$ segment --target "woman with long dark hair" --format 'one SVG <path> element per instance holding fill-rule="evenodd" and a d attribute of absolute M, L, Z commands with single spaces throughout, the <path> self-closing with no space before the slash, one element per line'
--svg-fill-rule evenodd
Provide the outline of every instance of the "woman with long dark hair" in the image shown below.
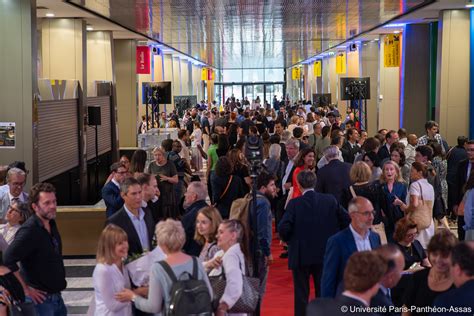
<path fill-rule="evenodd" d="M 306 148 L 301 150 L 299 154 L 296 159 L 295 165 L 296 167 L 293 173 L 292 181 L 293 189 L 293 193 L 292 198 L 300 197 L 302 194 L 296 180 L 299 173 L 304 170 L 309 170 L 314 171 L 316 162 L 315 158 L 315 154 L 312 148 Z"/>
<path fill-rule="evenodd" d="M 145 167 L 147 159 L 147 155 L 146 151 L 141 149 L 137 149 L 133 154 L 131 160 L 130 166 L 130 170 L 129 171 L 133 174 L 134 178 L 137 174 L 142 173 L 145 171 Z"/>

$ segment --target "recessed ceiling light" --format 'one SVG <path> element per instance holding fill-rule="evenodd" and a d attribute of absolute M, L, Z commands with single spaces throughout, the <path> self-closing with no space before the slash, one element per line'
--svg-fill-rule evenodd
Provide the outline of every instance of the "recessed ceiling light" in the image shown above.
<path fill-rule="evenodd" d="M 379 41 L 379 39 L 377 38 L 375 39 L 373 40 L 375 41 Z"/>
<path fill-rule="evenodd" d="M 92 31 L 95 29 L 91 26 L 86 26 L 86 30 L 88 31 Z"/>
<path fill-rule="evenodd" d="M 392 33 L 397 34 L 401 33 L 399 32 L 401 31 L 395 31 Z"/>
<path fill-rule="evenodd" d="M 45 16 L 48 17 L 53 17 L 56 15 L 53 13 L 46 13 Z"/>

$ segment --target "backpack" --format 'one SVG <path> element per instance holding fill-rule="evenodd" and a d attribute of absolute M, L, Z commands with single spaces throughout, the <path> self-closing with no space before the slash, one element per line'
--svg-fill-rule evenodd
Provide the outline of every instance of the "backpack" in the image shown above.
<path fill-rule="evenodd" d="M 234 219 L 238 220 L 242 223 L 248 237 L 251 238 L 250 226 L 250 222 L 249 213 L 250 207 L 252 200 L 252 194 L 248 193 L 242 198 L 237 199 L 233 201 L 230 210 L 229 219 Z M 257 199 L 262 197 L 257 195 Z"/>
<path fill-rule="evenodd" d="M 164 315 L 182 316 L 189 315 L 212 316 L 212 305 L 211 296 L 205 281 L 198 279 L 198 265 L 196 257 L 192 257 L 193 263 L 193 271 L 191 276 L 188 272 L 185 272 L 189 275 L 189 279 L 185 280 L 178 279 L 169 265 L 166 261 L 160 261 L 159 263 L 172 281 L 172 285 L 170 291 L 170 296 L 169 305 L 167 305 Z"/>

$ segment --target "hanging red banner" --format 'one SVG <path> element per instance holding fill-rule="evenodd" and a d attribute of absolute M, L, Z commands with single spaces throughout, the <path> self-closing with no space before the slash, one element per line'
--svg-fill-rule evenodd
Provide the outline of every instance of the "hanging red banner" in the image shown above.
<path fill-rule="evenodd" d="M 151 69 L 150 56 L 150 48 L 147 46 L 137 46 L 136 49 L 136 73 L 139 74 L 150 74 Z"/>
<path fill-rule="evenodd" d="M 209 68 L 207 69 L 208 71 L 207 75 L 207 80 L 212 81 L 213 79 L 213 70 Z"/>

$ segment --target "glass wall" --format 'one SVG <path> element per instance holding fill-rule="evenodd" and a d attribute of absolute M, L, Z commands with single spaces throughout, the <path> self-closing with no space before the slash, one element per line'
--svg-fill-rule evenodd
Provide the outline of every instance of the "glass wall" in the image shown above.
<path fill-rule="evenodd" d="M 250 101 L 255 100 L 258 96 L 262 101 L 267 100 L 268 104 L 272 104 L 273 96 L 276 95 L 279 100 L 283 97 L 285 81 L 283 68 L 278 68 L 274 69 L 226 69 L 220 70 L 215 85 L 215 91 L 216 101 L 220 104 L 225 103 L 226 99 L 233 97 L 240 100 L 244 99 L 245 97 Z M 220 78 L 222 81 L 218 82 Z"/>

